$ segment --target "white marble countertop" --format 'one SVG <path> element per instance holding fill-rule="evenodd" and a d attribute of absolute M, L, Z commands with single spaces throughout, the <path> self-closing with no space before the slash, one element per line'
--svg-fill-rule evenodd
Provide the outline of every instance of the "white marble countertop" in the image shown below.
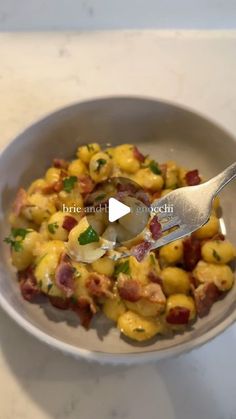
<path fill-rule="evenodd" d="M 56 33 L 0 34 L 0 148 L 4 146 L 21 130 L 36 119 L 55 109 L 70 103 L 94 97 L 119 94 L 157 97 L 175 102 L 192 108 L 219 122 L 231 132 L 236 132 L 236 32 L 127 31 L 117 32 L 95 33 Z M 53 351 L 28 335 L 9 319 L 6 314 L 0 311 L 0 337 L 1 341 L 0 364 L 1 388 L 0 419 L 44 419 L 48 418 L 73 419 L 113 419 L 154 419 L 158 418 L 173 419 L 236 419 L 235 379 L 236 359 L 235 353 L 236 341 L 236 327 L 234 326 L 206 346 L 175 359 L 136 367 L 112 367 L 78 361 Z"/>

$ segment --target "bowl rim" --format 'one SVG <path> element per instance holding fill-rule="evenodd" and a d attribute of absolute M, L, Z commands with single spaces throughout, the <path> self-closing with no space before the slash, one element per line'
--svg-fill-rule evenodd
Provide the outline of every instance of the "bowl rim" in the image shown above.
<path fill-rule="evenodd" d="M 231 326 L 236 320 L 236 311 L 222 321 L 211 329 L 193 340 L 177 344 L 176 346 L 164 349 L 138 353 L 124 353 L 110 354 L 106 352 L 94 351 L 77 347 L 51 336 L 34 325 L 29 321 L 23 318 L 5 298 L 0 293 L 0 305 L 5 312 L 20 326 L 27 332 L 52 348 L 64 353 L 72 356 L 76 359 L 84 358 L 88 361 L 97 361 L 101 363 L 105 363 L 117 365 L 122 364 L 139 364 L 150 361 L 157 361 L 165 358 L 166 359 L 178 356 L 197 348 L 210 341 Z M 92 102 L 103 102 L 111 100 L 142 101 L 157 103 L 157 102 L 174 107 L 191 114 L 197 115 L 202 119 L 212 124 L 227 133 L 236 143 L 236 139 L 232 133 L 220 125 L 213 119 L 207 117 L 196 110 L 181 105 L 175 102 L 160 99 L 153 97 L 142 96 L 110 95 L 112 96 L 97 97 L 86 100 L 73 103 L 48 113 L 26 127 L 15 137 L 7 142 L 0 150 L 0 159 L 11 144 L 11 147 L 25 132 L 40 124 L 49 120 L 53 117 L 56 118 L 62 113 L 83 104 L 88 104 Z"/>

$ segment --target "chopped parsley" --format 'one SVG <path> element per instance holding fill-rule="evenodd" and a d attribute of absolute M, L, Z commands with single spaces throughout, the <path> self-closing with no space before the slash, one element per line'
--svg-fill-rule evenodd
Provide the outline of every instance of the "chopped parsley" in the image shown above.
<path fill-rule="evenodd" d="M 105 165 L 107 161 L 105 159 L 101 158 L 97 160 L 97 162 L 96 160 L 97 164 L 96 172 L 99 172 L 101 168 L 101 167 Z"/>
<path fill-rule="evenodd" d="M 93 152 L 94 150 L 94 149 L 93 145 L 89 144 L 86 145 L 86 146 L 89 152 Z"/>
<path fill-rule="evenodd" d="M 52 223 L 48 224 L 48 230 L 51 234 L 55 234 L 56 230 L 60 227 L 59 226 L 57 222 Z"/>
<path fill-rule="evenodd" d="M 126 261 L 121 263 L 120 263 L 115 266 L 114 275 L 116 277 L 121 273 L 123 273 L 129 275 L 130 271 L 129 260 Z"/>
<path fill-rule="evenodd" d="M 21 228 L 12 228 L 11 231 L 10 235 L 4 239 L 4 242 L 8 243 L 14 251 L 18 252 L 23 249 L 22 248 L 23 242 L 27 234 L 31 232 L 33 230 Z"/>
<path fill-rule="evenodd" d="M 217 250 L 213 249 L 213 256 L 218 262 L 221 261 L 221 257 L 219 255 L 216 251 Z"/>
<path fill-rule="evenodd" d="M 68 193 L 70 193 L 73 189 L 75 185 L 75 184 L 77 181 L 77 177 L 75 176 L 69 176 L 71 177 L 67 177 L 63 179 L 63 189 Z"/>
<path fill-rule="evenodd" d="M 53 283 L 49 283 L 51 284 L 48 284 L 47 289 L 49 293 L 52 287 L 53 287 Z"/>
<path fill-rule="evenodd" d="M 133 332 L 141 332 L 141 333 L 145 332 L 145 329 L 140 327 L 133 329 Z"/>
<path fill-rule="evenodd" d="M 151 252 L 150 257 L 150 261 L 152 265 L 155 265 L 156 261 L 155 257 Z"/>
<path fill-rule="evenodd" d="M 74 267 L 73 266 L 73 271 L 75 279 L 76 278 L 80 278 L 81 277 L 81 273 Z"/>
<path fill-rule="evenodd" d="M 78 239 L 80 245 L 84 245 L 95 242 L 99 242 L 99 236 L 95 230 L 90 226 L 82 233 L 81 233 Z"/>
<path fill-rule="evenodd" d="M 149 163 L 149 167 L 148 165 L 149 168 L 154 174 L 159 175 L 162 173 L 160 169 L 158 164 L 153 160 Z"/>

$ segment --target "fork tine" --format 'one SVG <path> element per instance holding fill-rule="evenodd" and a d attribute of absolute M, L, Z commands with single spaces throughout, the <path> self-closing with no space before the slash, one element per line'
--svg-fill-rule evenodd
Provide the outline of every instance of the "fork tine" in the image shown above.
<path fill-rule="evenodd" d="M 190 234 L 188 228 L 185 226 L 183 226 L 179 228 L 163 237 L 156 241 L 152 248 L 153 249 L 155 249 L 161 246 L 163 246 L 171 242 L 181 238 L 185 236 Z"/>
<path fill-rule="evenodd" d="M 171 218 L 168 222 L 162 224 L 162 232 L 164 232 L 170 229 L 171 228 L 176 226 L 180 224 L 180 222 L 177 217 L 175 217 Z"/>

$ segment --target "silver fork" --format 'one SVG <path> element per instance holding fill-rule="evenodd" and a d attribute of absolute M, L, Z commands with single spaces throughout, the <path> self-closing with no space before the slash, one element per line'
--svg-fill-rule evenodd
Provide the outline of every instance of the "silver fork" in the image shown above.
<path fill-rule="evenodd" d="M 200 185 L 183 187 L 175 190 L 162 198 L 153 202 L 151 206 L 154 210 L 166 205 L 172 205 L 174 213 L 167 217 L 166 213 L 158 213 L 157 211 L 158 220 L 162 225 L 162 232 L 165 232 L 171 228 L 178 227 L 177 229 L 162 237 L 152 244 L 152 249 L 155 249 L 173 241 L 184 237 L 190 234 L 204 225 L 209 220 L 213 201 L 216 196 L 228 183 L 236 177 L 236 162 L 235 162 L 221 173 L 208 181 Z"/>
<path fill-rule="evenodd" d="M 232 180 L 236 177 L 236 162 L 235 162 L 221 173 L 210 180 L 200 185 L 183 187 L 175 190 L 163 197 L 153 202 L 151 206 L 151 214 L 156 215 L 161 225 L 163 234 L 173 227 L 178 227 L 174 230 L 155 241 L 151 239 L 150 232 L 146 227 L 146 240 L 150 242 L 150 246 L 149 250 L 153 250 L 190 234 L 204 225 L 209 220 L 213 201 L 217 194 Z M 113 258 L 118 259 L 132 255 L 132 249 L 124 253 L 115 252 Z M 164 205 L 173 207 L 173 213 L 167 215 L 166 212 L 159 212 Z"/>

